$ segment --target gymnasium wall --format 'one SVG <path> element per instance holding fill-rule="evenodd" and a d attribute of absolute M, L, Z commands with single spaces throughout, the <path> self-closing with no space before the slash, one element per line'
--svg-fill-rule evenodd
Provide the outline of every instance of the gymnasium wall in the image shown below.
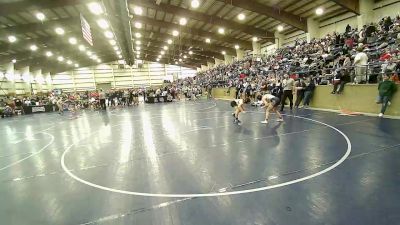
<path fill-rule="evenodd" d="M 164 79 L 173 80 L 195 75 L 196 70 L 188 68 L 171 65 L 167 65 L 156 63 L 145 63 L 140 66 L 135 67 L 131 67 L 110 63 L 112 64 L 102 64 L 94 67 L 86 68 L 82 68 L 53 75 L 33 72 L 25 72 L 16 70 L 12 73 L 3 74 L 0 78 L 0 95 L 14 94 L 19 95 L 30 95 L 32 89 L 34 93 L 46 93 L 54 89 L 62 89 L 68 92 L 74 91 L 95 90 L 97 85 L 104 87 L 108 86 L 112 88 L 124 88 L 139 87 L 158 86 L 163 84 Z"/>
<path fill-rule="evenodd" d="M 381 106 L 375 103 L 378 94 L 377 85 L 370 84 L 372 85 L 347 85 L 341 95 L 335 95 L 331 94 L 333 87 L 332 85 L 322 85 L 316 87 L 311 103 L 311 107 L 323 109 L 336 110 L 341 110 L 353 112 L 379 114 Z M 228 88 L 215 88 L 213 91 L 213 97 L 220 99 L 231 100 L 235 98 L 236 89 L 232 88 L 230 94 L 227 93 Z M 400 116 L 400 94 L 396 93 L 393 97 L 391 106 L 387 108 L 386 115 L 395 116 Z M 398 87 L 398 91 L 400 91 L 400 84 Z"/>

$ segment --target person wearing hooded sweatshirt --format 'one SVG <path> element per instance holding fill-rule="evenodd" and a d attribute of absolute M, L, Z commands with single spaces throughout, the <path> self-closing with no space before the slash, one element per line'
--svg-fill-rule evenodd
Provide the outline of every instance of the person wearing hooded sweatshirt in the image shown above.
<path fill-rule="evenodd" d="M 389 76 L 386 74 L 384 74 L 383 77 L 383 81 L 379 83 L 378 88 L 379 94 L 377 100 L 377 104 L 382 104 L 381 110 L 379 114 L 379 117 L 383 117 L 387 107 L 388 106 L 391 104 L 390 101 L 397 88 L 396 84 L 392 81 L 389 80 Z"/>

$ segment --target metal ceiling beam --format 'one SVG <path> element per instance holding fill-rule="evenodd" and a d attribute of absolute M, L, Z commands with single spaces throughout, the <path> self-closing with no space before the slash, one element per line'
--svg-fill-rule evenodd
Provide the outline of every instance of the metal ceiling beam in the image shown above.
<path fill-rule="evenodd" d="M 275 19 L 292 26 L 304 31 L 307 31 L 307 19 L 295 15 L 279 9 L 265 5 L 256 1 L 257 0 L 216 0 L 218 1 L 226 3 L 224 4 L 229 4 L 234 6 L 237 7 L 263 15 L 274 18 Z"/>
<path fill-rule="evenodd" d="M 161 60 L 158 62 L 156 61 L 157 57 L 155 56 L 150 55 L 146 57 L 145 56 L 144 60 L 152 62 L 155 62 L 169 65 L 173 65 L 180 66 L 188 68 L 197 69 L 195 68 L 201 67 L 201 64 L 195 63 L 189 63 L 191 64 L 184 63 L 180 63 L 177 65 L 175 63 L 171 63 L 166 60 Z"/>
<path fill-rule="evenodd" d="M 15 35 L 38 31 L 48 29 L 54 26 L 54 27 L 58 26 L 62 26 L 62 27 L 75 25 L 80 28 L 80 22 L 79 18 L 73 17 L 74 18 L 69 18 L 53 20 L 46 21 L 42 23 L 43 22 L 38 22 L 25 24 L 14 26 L 9 27 L 1 29 L 0 30 L 0 34 L 4 34 L 8 35 L 12 34 Z"/>
<path fill-rule="evenodd" d="M 129 1 L 135 4 L 135 5 L 139 5 L 143 7 L 146 7 L 169 13 L 183 17 L 190 18 L 199 21 L 212 24 L 216 26 L 222 26 L 226 28 L 234 30 L 243 32 L 253 36 L 266 37 L 274 37 L 274 33 L 269 32 L 265 30 L 247 25 L 243 24 L 233 21 L 228 20 L 212 15 L 210 15 L 187 9 L 177 6 L 166 4 L 164 3 L 156 4 L 156 2 L 152 0 L 131 0 Z M 270 39 L 274 42 L 276 39 Z"/>
<path fill-rule="evenodd" d="M 151 55 L 157 57 L 159 54 L 158 50 L 151 49 L 147 49 L 143 51 L 144 54 Z M 184 61 L 195 63 L 202 63 L 207 62 L 207 59 L 200 59 L 188 58 Z M 165 54 L 163 58 L 167 57 L 167 61 L 171 60 L 174 61 L 178 61 L 180 57 L 172 55 Z M 169 56 L 171 57 L 168 57 Z M 183 60 L 183 57 L 182 58 Z"/>
<path fill-rule="evenodd" d="M 5 16 L 10 14 L 14 14 L 22 11 L 39 10 L 41 10 L 51 8 L 61 7 L 79 4 L 86 3 L 90 2 L 86 0 L 33 0 L 35 1 L 30 0 L 26 0 L 24 1 L 18 1 L 6 3 L 2 3 L 0 9 L 0 15 Z"/>
<path fill-rule="evenodd" d="M 74 68 L 64 67 L 60 67 L 56 68 L 53 68 L 49 70 L 43 70 L 46 72 L 50 72 L 51 75 L 68 71 L 72 71 L 73 69 Z M 100 64 L 98 63 L 93 61 L 91 62 L 90 62 L 80 65 L 80 68 L 88 67 Z M 115 57 L 111 56 L 106 58 L 105 58 L 102 64 L 111 62 L 116 60 Z"/>
<path fill-rule="evenodd" d="M 147 48 L 146 43 L 149 43 L 149 41 L 151 45 L 149 46 L 156 46 L 160 48 L 159 51 L 163 50 L 163 46 L 168 46 L 169 48 L 169 50 L 174 50 L 174 47 L 181 47 L 185 49 L 182 51 L 191 51 L 188 49 L 192 46 L 183 44 L 179 45 L 168 45 L 166 42 L 160 41 L 156 38 L 152 37 L 154 38 L 152 39 L 143 38 L 141 39 L 143 43 L 142 46 L 141 44 L 142 48 Z M 210 51 L 200 51 L 192 50 L 193 52 L 193 56 L 196 57 L 196 56 L 202 58 L 218 58 L 223 59 L 223 57 L 221 53 L 217 53 Z"/>
<path fill-rule="evenodd" d="M 194 28 L 184 27 L 177 24 L 172 23 L 164 21 L 153 19 L 148 17 L 135 15 L 135 18 L 144 23 L 163 28 L 178 30 L 179 31 L 187 34 L 208 38 L 222 42 L 232 45 L 239 44 L 242 48 L 247 49 L 252 49 L 252 45 L 250 41 L 246 41 L 230 37 L 229 36 L 228 34 L 222 35 L 218 35 L 214 33 L 197 29 Z"/>
<path fill-rule="evenodd" d="M 235 49 L 217 45 L 213 43 L 208 44 L 203 41 L 199 41 L 192 39 L 184 38 L 180 38 L 178 41 L 174 36 L 167 34 L 163 33 L 147 32 L 141 32 L 143 33 L 143 37 L 148 37 L 152 34 L 152 38 L 160 40 L 165 42 L 165 45 L 167 45 L 167 40 L 169 39 L 173 40 L 175 45 L 181 46 L 196 47 L 205 50 L 204 52 L 208 51 L 210 56 L 220 56 L 222 51 L 225 51 L 227 54 L 232 55 L 236 55 L 236 51 Z"/>
<path fill-rule="evenodd" d="M 360 15 L 359 2 L 359 0 L 330 0 L 341 6 L 347 10 L 354 13 L 358 15 Z"/>

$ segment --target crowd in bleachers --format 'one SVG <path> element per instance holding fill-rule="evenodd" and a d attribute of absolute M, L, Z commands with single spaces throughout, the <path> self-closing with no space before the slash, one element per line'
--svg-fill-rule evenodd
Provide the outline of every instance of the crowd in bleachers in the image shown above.
<path fill-rule="evenodd" d="M 288 46 L 277 50 L 275 54 L 260 56 L 249 56 L 242 60 L 236 61 L 229 65 L 220 65 L 210 70 L 199 73 L 198 78 L 200 82 L 206 84 L 210 83 L 214 86 L 236 88 L 240 93 L 251 92 L 259 92 L 265 84 L 271 89 L 276 86 L 280 86 L 285 74 L 299 81 L 303 78 L 309 78 L 319 85 L 334 84 L 333 94 L 342 92 L 345 84 L 350 82 L 355 84 L 378 83 L 382 78 L 382 73 L 390 74 L 392 81 L 399 82 L 400 62 L 399 46 L 400 38 L 400 16 L 395 18 L 385 17 L 376 24 L 371 23 L 359 30 L 348 25 L 345 32 L 341 34 L 335 32 L 320 39 L 314 39 L 309 42 L 302 40 L 296 40 L 293 46 Z"/>

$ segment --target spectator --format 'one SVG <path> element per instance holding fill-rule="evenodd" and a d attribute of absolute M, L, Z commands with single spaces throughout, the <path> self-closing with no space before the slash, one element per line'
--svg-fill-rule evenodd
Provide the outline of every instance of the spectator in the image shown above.
<path fill-rule="evenodd" d="M 362 81 L 366 81 L 366 74 L 368 63 L 368 56 L 363 52 L 363 48 L 361 47 L 360 46 L 357 50 L 358 53 L 356 55 L 354 60 L 355 70 L 355 77 L 354 82 L 357 83 L 361 83 Z"/>
<path fill-rule="evenodd" d="M 303 104 L 305 108 L 309 107 L 310 102 L 313 92 L 315 88 L 314 78 L 313 80 L 312 77 L 308 77 L 305 82 L 306 86 L 304 90 L 304 99 Z"/>
<path fill-rule="evenodd" d="M 294 109 L 293 108 L 293 98 L 294 84 L 294 80 L 291 78 L 289 78 L 289 75 L 285 74 L 284 77 L 284 79 L 282 83 L 283 89 L 283 96 L 281 102 L 281 107 L 280 111 L 283 111 L 285 104 L 287 98 L 289 98 L 290 104 L 290 110 Z"/>
<path fill-rule="evenodd" d="M 100 89 L 99 94 L 100 106 L 104 111 L 106 108 L 106 96 L 105 92 L 101 89 Z"/>

